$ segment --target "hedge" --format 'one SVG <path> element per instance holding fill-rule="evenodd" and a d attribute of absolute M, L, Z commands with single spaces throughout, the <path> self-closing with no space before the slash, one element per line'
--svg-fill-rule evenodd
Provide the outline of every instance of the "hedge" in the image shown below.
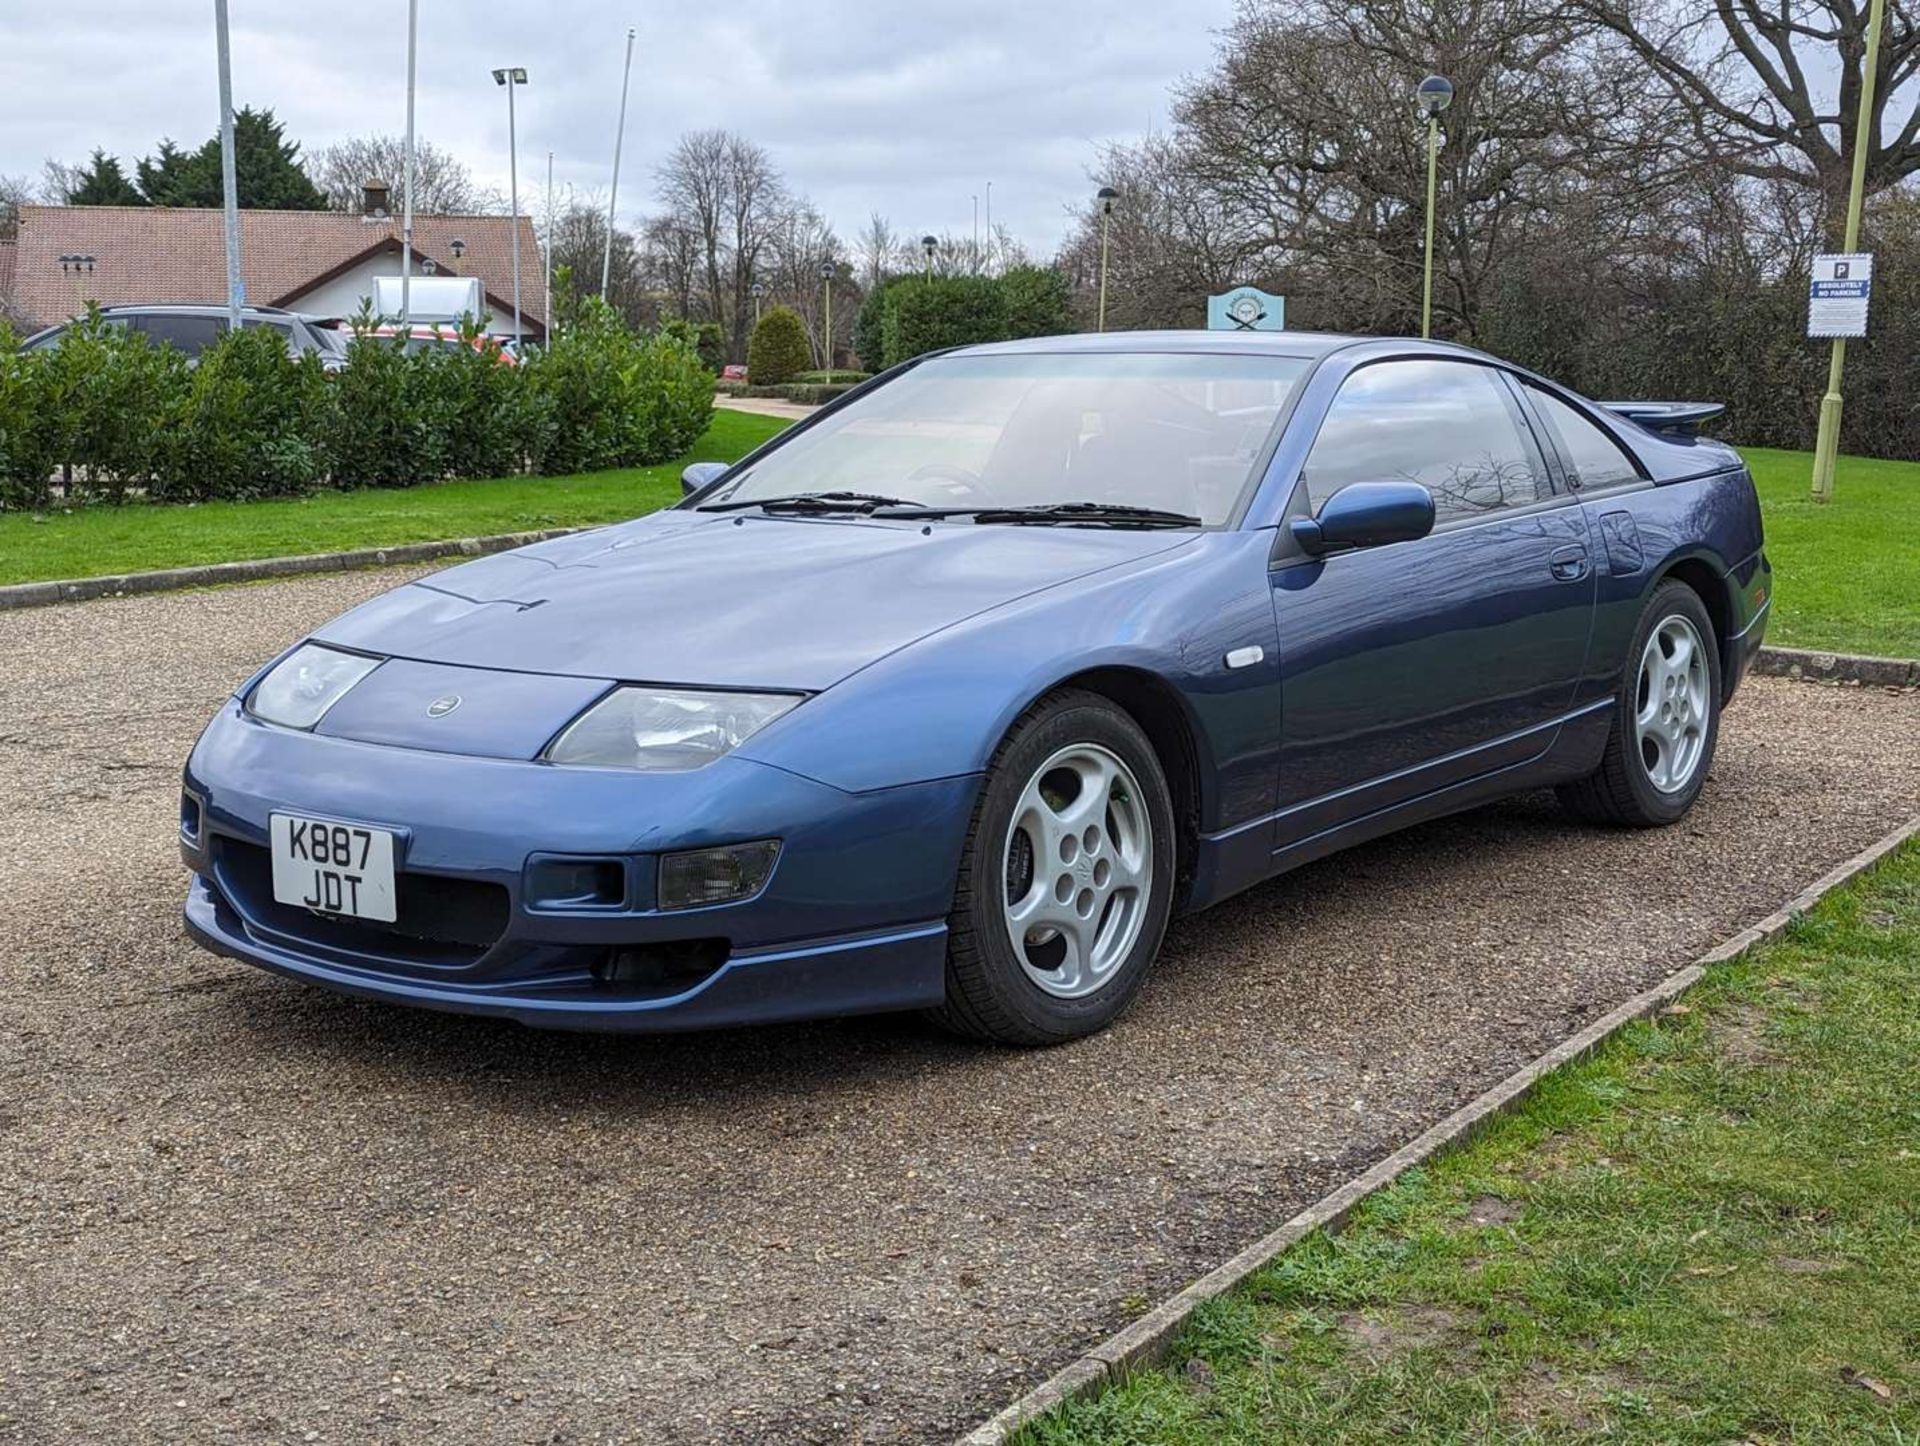
<path fill-rule="evenodd" d="M 592 299 L 565 330 L 514 366 L 475 346 L 423 347 L 409 355 L 398 338 L 379 338 L 362 328 L 349 345 L 347 365 L 329 375 L 315 355 L 291 356 L 273 329 L 250 328 L 225 336 L 192 365 L 178 352 L 106 323 L 96 311 L 78 321 L 55 348 L 27 352 L 0 326 L 0 509 L 46 507 L 58 473 L 66 501 L 121 500 L 135 489 L 160 502 L 298 495 L 321 486 L 412 486 L 442 480 L 657 464 L 686 452 L 709 425 L 713 380 L 691 343 L 671 335 L 638 335 Z"/>

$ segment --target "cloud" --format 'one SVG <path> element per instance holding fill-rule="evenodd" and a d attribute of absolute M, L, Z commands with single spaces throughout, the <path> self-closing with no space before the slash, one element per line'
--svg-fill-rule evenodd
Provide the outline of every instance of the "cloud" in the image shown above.
<path fill-rule="evenodd" d="M 663 15 L 657 7 L 578 1 L 486 5 L 420 0 L 418 132 L 463 158 L 483 183 L 507 190 L 507 104 L 488 71 L 505 63 L 526 65 L 531 83 L 517 96 L 522 207 L 534 209 L 552 149 L 557 186 L 602 195 L 609 177 L 626 24 L 639 26 L 621 190 L 621 215 L 630 221 L 651 205 L 655 170 L 681 131 L 715 125 L 741 131 L 767 147 L 788 176 L 849 237 L 878 209 L 903 233 L 969 229 L 974 197 L 992 180 L 994 217 L 1043 255 L 1062 237 L 1068 207 L 1083 198 L 1098 144 L 1163 124 L 1171 86 L 1206 65 L 1233 0 L 976 0 L 972 3 L 828 0 L 802 5 L 736 0 Z M 217 124 L 212 6 L 155 5 L 149 0 L 69 0 L 53 12 L 10 6 L 0 20 L 0 89 L 9 99 L 0 131 L 0 173 L 37 175 L 45 157 L 81 161 L 98 144 L 130 164 L 164 136 L 197 145 Z M 235 104 L 271 105 L 308 150 L 368 130 L 404 129 L 405 8 L 396 0 L 340 0 L 312 7 L 232 0 Z"/>

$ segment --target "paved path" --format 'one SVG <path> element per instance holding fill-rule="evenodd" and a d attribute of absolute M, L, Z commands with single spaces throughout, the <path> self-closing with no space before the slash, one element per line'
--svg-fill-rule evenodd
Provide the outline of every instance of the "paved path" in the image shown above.
<path fill-rule="evenodd" d="M 793 420 L 802 419 L 817 411 L 819 407 L 798 404 L 775 398 L 757 398 L 716 395 L 716 407 L 744 412 Z"/>
<path fill-rule="evenodd" d="M 1129 1301 L 1161 1297 L 1653 978 L 1752 920 L 1920 806 L 1920 697 L 1757 682 L 1732 712 L 1704 804 L 1685 826 L 1647 836 L 1576 829 L 1539 798 L 1510 803 L 1349 853 L 1180 924 L 1139 1006 L 1107 1036 L 1043 1054 L 1001 1053 L 941 1038 L 909 1020 L 871 1020 L 662 1040 L 574 1037 L 349 1002 L 201 954 L 180 937 L 174 840 L 177 769 L 202 720 L 256 662 L 325 616 L 397 579 L 389 572 L 95 603 L 0 616 L 0 1331 L 0 1441 L 884 1441 L 942 1439 L 1126 1319 Z"/>

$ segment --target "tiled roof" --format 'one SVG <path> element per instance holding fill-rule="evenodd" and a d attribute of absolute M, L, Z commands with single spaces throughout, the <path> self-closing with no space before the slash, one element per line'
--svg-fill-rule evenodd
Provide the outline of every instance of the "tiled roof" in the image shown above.
<path fill-rule="evenodd" d="M 73 314 L 90 299 L 105 305 L 133 303 L 221 303 L 227 298 L 223 217 L 218 209 L 22 205 L 17 243 L 13 248 L 13 307 L 33 327 L 48 326 Z M 400 219 L 376 221 L 341 212 L 245 210 L 240 212 L 242 270 L 249 304 L 281 305 L 377 249 L 400 250 Z M 511 221 L 507 216 L 415 215 L 415 254 L 434 261 L 438 274 L 480 277 L 495 314 L 510 315 L 512 302 Z M 520 217 L 521 309 L 531 330 L 543 326 L 543 263 L 530 217 Z M 63 272 L 59 257 L 66 254 L 93 256 L 92 272 Z M 455 259 L 449 243 L 457 237 L 466 243 L 463 258 Z"/>

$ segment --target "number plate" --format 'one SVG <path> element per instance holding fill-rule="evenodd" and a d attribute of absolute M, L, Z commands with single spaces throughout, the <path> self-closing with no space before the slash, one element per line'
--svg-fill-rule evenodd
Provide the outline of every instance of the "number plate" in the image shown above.
<path fill-rule="evenodd" d="M 303 907 L 315 912 L 391 923 L 396 921 L 394 854 L 395 835 L 389 831 L 335 821 L 275 813 L 270 816 L 270 845 L 274 899 L 279 903 Z"/>

